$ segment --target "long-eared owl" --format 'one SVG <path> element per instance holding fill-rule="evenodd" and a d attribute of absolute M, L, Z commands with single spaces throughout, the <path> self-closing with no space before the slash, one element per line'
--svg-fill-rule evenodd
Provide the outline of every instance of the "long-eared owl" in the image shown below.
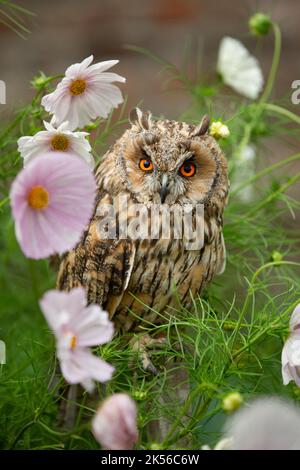
<path fill-rule="evenodd" d="M 159 324 L 169 315 L 173 315 L 179 299 L 183 307 L 190 308 L 193 297 L 198 294 L 214 275 L 222 272 L 225 265 L 225 248 L 222 232 L 224 208 L 228 197 L 227 163 L 217 142 L 208 134 L 209 120 L 206 115 L 198 125 L 166 120 L 154 120 L 149 112 L 143 112 L 137 108 L 130 115 L 131 126 L 104 156 L 95 173 L 98 187 L 94 214 L 79 244 L 62 258 L 56 286 L 63 291 L 78 286 L 85 286 L 89 302 L 99 304 L 108 311 L 119 331 L 137 331 L 140 325 Z M 194 207 L 198 205 L 203 208 L 202 219 L 203 243 L 198 246 L 187 247 L 185 239 L 174 236 L 174 217 L 169 218 L 173 223 L 169 236 L 164 238 L 159 230 L 169 209 L 187 206 Z M 142 219 L 147 223 L 151 207 L 164 207 L 167 211 L 158 214 L 154 222 L 156 236 L 120 236 L 120 225 L 127 221 L 134 223 L 141 214 L 135 207 L 147 207 Z M 110 207 L 116 211 L 111 219 L 114 237 L 103 232 L 101 224 L 108 213 L 101 209 Z M 195 225 L 192 208 L 191 223 Z M 123 204 L 127 201 L 126 212 Z"/>

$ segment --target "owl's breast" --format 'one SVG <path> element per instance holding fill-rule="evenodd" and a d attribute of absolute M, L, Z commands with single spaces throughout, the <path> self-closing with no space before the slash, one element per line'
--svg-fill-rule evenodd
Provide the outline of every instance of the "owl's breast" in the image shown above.
<path fill-rule="evenodd" d="M 159 324 L 165 322 L 169 307 L 179 308 L 178 299 L 179 297 L 184 305 L 190 305 L 186 298 L 192 299 L 188 295 L 190 290 L 195 294 L 200 290 L 203 280 L 204 268 L 201 259 L 203 252 L 184 251 L 181 240 L 145 240 L 137 242 L 136 256 L 129 283 L 114 318 L 120 328 L 130 331 L 142 322 L 146 326 L 150 324 Z"/>
<path fill-rule="evenodd" d="M 193 303 L 193 299 L 199 294 L 206 283 L 212 279 L 224 257 L 224 247 L 221 226 L 211 219 L 205 223 L 205 243 L 197 250 L 188 249 L 184 240 L 171 238 L 135 240 L 135 258 L 129 282 L 114 318 L 122 329 L 131 330 L 142 322 L 146 326 L 150 324 L 157 324 L 165 322 L 168 314 L 173 314 L 181 307 L 190 308 Z"/>

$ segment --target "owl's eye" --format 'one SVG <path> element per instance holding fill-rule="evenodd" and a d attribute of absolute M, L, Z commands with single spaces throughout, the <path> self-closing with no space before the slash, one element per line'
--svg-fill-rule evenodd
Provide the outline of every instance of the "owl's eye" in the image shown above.
<path fill-rule="evenodd" d="M 196 170 L 196 167 L 194 163 L 190 162 L 186 162 L 180 167 L 179 171 L 182 176 L 187 177 L 191 177 L 195 174 Z"/>
<path fill-rule="evenodd" d="M 140 160 L 139 166 L 141 170 L 148 172 L 153 170 L 153 165 L 152 161 L 148 158 L 145 158 Z"/>

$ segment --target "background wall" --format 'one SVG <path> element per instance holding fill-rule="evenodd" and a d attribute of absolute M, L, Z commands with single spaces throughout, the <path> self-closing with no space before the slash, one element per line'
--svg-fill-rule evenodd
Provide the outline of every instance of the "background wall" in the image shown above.
<path fill-rule="evenodd" d="M 193 69 L 197 53 L 201 55 L 201 73 L 208 78 L 215 79 L 215 67 L 220 39 L 228 35 L 241 39 L 258 58 L 266 76 L 270 66 L 273 50 L 273 35 L 259 39 L 250 35 L 247 24 L 250 15 L 257 11 L 264 11 L 280 22 L 283 39 L 282 55 L 276 84 L 275 97 L 285 97 L 285 104 L 290 105 L 295 113 L 300 113 L 300 105 L 296 106 L 290 103 L 292 81 L 300 78 L 299 46 L 300 42 L 300 29 L 299 25 L 300 9 L 299 0 L 222 0 L 43 0 L 27 0 L 19 4 L 36 14 L 35 18 L 26 18 L 26 23 L 31 32 L 24 40 L 0 24 L 1 61 L 0 78 L 7 83 L 7 106 L 0 106 L 1 116 L 9 115 L 17 107 L 27 103 L 34 93 L 29 82 L 41 69 L 47 76 L 63 73 L 67 66 L 94 53 L 95 60 L 121 59 L 115 71 L 127 78 L 127 83 L 121 86 L 124 95 L 128 95 L 128 109 L 139 103 L 145 109 L 151 109 L 154 115 L 162 114 L 176 120 L 188 105 L 188 95 L 179 90 L 165 92 L 163 85 L 164 79 L 159 73 L 162 66 L 149 58 L 125 48 L 128 44 L 148 49 L 180 67 L 186 55 L 187 44 L 190 45 L 190 65 Z M 263 151 L 265 158 L 272 161 L 280 159 L 299 148 L 299 141 L 281 135 L 276 141 L 268 140 Z M 291 190 L 292 195 L 297 198 L 300 190 L 299 185 Z M 292 170 L 299 171 L 297 162 Z"/>
<path fill-rule="evenodd" d="M 123 45 L 130 44 L 147 48 L 180 66 L 187 41 L 191 41 L 194 52 L 198 46 L 202 51 L 202 70 L 204 74 L 213 69 L 216 59 L 219 41 L 225 34 L 242 39 L 259 58 L 266 73 L 270 62 L 272 51 L 272 36 L 259 41 L 248 34 L 247 19 L 257 9 L 267 11 L 280 21 L 283 33 L 283 52 L 277 89 L 279 95 L 290 95 L 290 84 L 295 79 L 300 78 L 299 59 L 300 30 L 299 25 L 300 5 L 298 0 L 273 1 L 269 0 L 229 0 L 225 1 L 187 0 L 29 0 L 18 3 L 36 14 L 35 19 L 26 21 L 31 32 L 24 41 L 4 26 L 0 26 L 1 59 L 0 78 L 7 83 L 7 111 L 26 102 L 33 94 L 28 81 L 42 69 L 47 75 L 62 73 L 69 64 L 81 60 L 92 53 L 98 61 L 110 58 L 120 58 L 120 63 L 115 70 L 127 78 L 127 84 L 122 87 L 124 92 L 129 95 L 129 104 L 134 105 L 142 100 L 145 108 L 150 108 L 156 114 L 162 113 L 170 117 L 177 117 L 185 109 L 186 97 L 181 93 L 162 93 L 162 81 L 158 74 L 160 65 L 139 54 L 126 50 Z"/>

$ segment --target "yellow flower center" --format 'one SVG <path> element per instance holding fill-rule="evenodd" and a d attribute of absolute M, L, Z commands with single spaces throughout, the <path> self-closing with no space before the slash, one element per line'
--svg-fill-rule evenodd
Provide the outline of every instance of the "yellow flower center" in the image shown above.
<path fill-rule="evenodd" d="M 70 86 L 70 90 L 73 95 L 80 95 L 85 92 L 86 86 L 86 81 L 82 79 L 75 79 L 77 80 L 73 80 Z"/>
<path fill-rule="evenodd" d="M 77 344 L 77 337 L 74 335 L 73 335 L 70 340 L 70 347 L 73 351 L 76 348 Z"/>
<path fill-rule="evenodd" d="M 69 147 L 69 140 L 67 136 L 63 134 L 56 134 L 53 138 L 51 142 L 52 149 L 58 151 L 67 151 Z"/>
<path fill-rule="evenodd" d="M 37 209 L 42 209 L 48 206 L 49 200 L 49 194 L 47 190 L 44 187 L 40 186 L 34 186 L 29 192 L 27 198 L 29 204 L 32 208 Z"/>

